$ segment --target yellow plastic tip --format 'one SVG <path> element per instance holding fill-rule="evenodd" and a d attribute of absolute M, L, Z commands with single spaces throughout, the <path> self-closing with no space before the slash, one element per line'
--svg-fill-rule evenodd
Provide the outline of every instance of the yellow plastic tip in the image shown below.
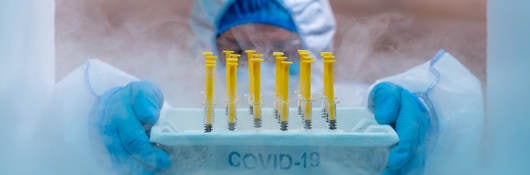
<path fill-rule="evenodd" d="M 254 58 L 261 58 L 263 55 L 264 54 L 253 54 Z"/>
<path fill-rule="evenodd" d="M 328 56 L 323 56 L 323 58 L 325 61 L 328 60 L 334 60 L 335 57 L 333 56 L 326 55 Z"/>
<path fill-rule="evenodd" d="M 334 54 L 331 52 L 321 52 L 320 54 L 321 56 L 330 55 L 332 56 Z"/>
<path fill-rule="evenodd" d="M 229 58 L 225 61 L 228 63 L 238 63 L 238 59 L 236 58 Z"/>
<path fill-rule="evenodd" d="M 327 56 L 323 56 L 324 62 L 334 60 L 335 57 L 334 56 L 326 55 Z"/>
<path fill-rule="evenodd" d="M 239 59 L 238 58 L 242 55 L 238 54 L 231 54 L 231 58 Z"/>
<path fill-rule="evenodd" d="M 223 50 L 224 53 L 234 53 L 234 51 L 230 50 Z"/>
<path fill-rule="evenodd" d="M 306 50 L 297 50 L 297 52 L 301 55 L 309 55 L 310 53 L 310 51 Z"/>
<path fill-rule="evenodd" d="M 300 60 L 303 60 L 301 61 L 306 60 L 313 60 L 313 58 L 311 56 L 307 55 L 300 55 Z"/>
<path fill-rule="evenodd" d="M 306 60 L 301 60 L 302 63 L 306 63 L 310 64 L 314 62 L 314 60 L 312 59 L 304 59 Z"/>
<path fill-rule="evenodd" d="M 256 50 L 245 50 L 245 53 L 248 53 L 246 54 L 251 53 L 256 53 Z"/>
<path fill-rule="evenodd" d="M 216 61 L 214 60 L 206 60 L 205 63 L 208 64 L 216 64 Z"/>
<path fill-rule="evenodd" d="M 204 56 L 208 56 L 213 55 L 213 52 L 207 51 L 209 52 L 202 52 L 202 53 Z"/>
<path fill-rule="evenodd" d="M 204 57 L 206 58 L 205 59 L 208 61 L 215 61 L 217 57 L 212 55 L 208 55 Z"/>
<path fill-rule="evenodd" d="M 293 64 L 293 62 L 291 61 L 283 61 L 280 63 L 284 64 L 288 64 L 286 65 Z"/>
<path fill-rule="evenodd" d="M 273 54 L 272 52 L 273 56 L 277 57 L 282 56 L 285 54 L 282 52 L 273 52 Z"/>

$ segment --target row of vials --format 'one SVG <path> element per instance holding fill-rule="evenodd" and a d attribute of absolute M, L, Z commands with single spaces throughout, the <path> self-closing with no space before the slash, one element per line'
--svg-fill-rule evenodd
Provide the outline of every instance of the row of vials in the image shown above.
<path fill-rule="evenodd" d="M 275 92 L 273 108 L 273 114 L 280 124 L 280 130 L 287 131 L 288 127 L 289 103 L 289 68 L 293 62 L 288 60 L 283 52 L 272 52 L 275 59 Z M 262 58 L 263 54 L 259 54 L 254 50 L 246 50 L 249 78 L 249 92 L 248 96 L 249 110 L 250 115 L 254 117 L 254 127 L 261 128 L 262 116 L 261 71 L 261 64 L 264 60 Z M 309 51 L 305 50 L 297 50 L 300 57 L 300 69 L 299 92 L 297 101 L 298 108 L 297 113 L 304 120 L 304 129 L 311 129 L 313 98 L 311 95 L 311 66 L 314 61 Z M 333 65 L 336 61 L 331 52 L 320 52 L 323 59 L 323 85 L 322 110 L 321 115 L 329 124 L 329 129 L 333 130 L 336 129 L 336 102 L 334 94 Z M 241 56 L 240 54 L 236 54 L 232 51 L 225 50 L 226 69 L 226 114 L 228 118 L 228 130 L 235 130 L 237 113 L 237 77 L 238 61 Z M 205 62 L 205 113 L 205 131 L 210 133 L 213 129 L 214 113 L 214 78 L 217 55 L 216 57 L 212 52 L 204 52 Z"/>

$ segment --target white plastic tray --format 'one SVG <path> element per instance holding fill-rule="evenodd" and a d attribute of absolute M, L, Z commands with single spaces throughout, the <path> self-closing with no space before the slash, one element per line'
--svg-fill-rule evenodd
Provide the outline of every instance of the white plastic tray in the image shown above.
<path fill-rule="evenodd" d="M 303 120 L 297 116 L 295 109 L 290 110 L 288 131 L 280 131 L 278 121 L 272 117 L 272 109 L 268 108 L 263 109 L 262 128 L 253 128 L 254 120 L 248 113 L 248 109 L 239 109 L 236 131 L 229 131 L 224 109 L 216 109 L 215 114 L 214 131 L 210 133 L 204 133 L 204 122 L 203 109 L 197 108 L 167 109 L 162 115 L 158 123 L 151 130 L 151 141 L 159 144 L 168 151 L 173 161 L 173 166 L 166 174 L 310 174 L 377 174 L 384 169 L 389 148 L 398 141 L 397 135 L 391 127 L 386 125 L 378 125 L 373 118 L 373 114 L 363 108 L 337 108 L 337 130 L 329 130 L 327 121 L 320 117 L 320 108 L 313 109 L 313 129 L 309 130 L 303 129 Z"/>
<path fill-rule="evenodd" d="M 320 110 L 317 108 L 313 110 L 313 120 L 312 124 L 313 128 L 309 130 L 303 129 L 303 120 L 297 116 L 295 109 L 290 110 L 288 131 L 280 131 L 278 121 L 272 117 L 272 108 L 267 108 L 263 109 L 262 128 L 254 128 L 253 123 L 253 119 L 248 113 L 248 109 L 239 109 L 237 121 L 236 130 L 232 131 L 227 130 L 227 120 L 224 109 L 216 109 L 215 114 L 214 131 L 210 133 L 204 133 L 204 122 L 203 110 L 198 108 L 178 108 L 165 111 L 157 125 L 152 128 L 151 135 L 151 141 L 166 145 L 275 145 L 279 146 L 286 145 L 294 146 L 299 145 L 357 146 L 390 146 L 398 141 L 397 135 L 392 128 L 387 125 L 377 125 L 371 113 L 362 108 L 341 108 L 337 109 L 337 130 L 328 130 L 328 124 L 324 119 L 320 117 Z"/>

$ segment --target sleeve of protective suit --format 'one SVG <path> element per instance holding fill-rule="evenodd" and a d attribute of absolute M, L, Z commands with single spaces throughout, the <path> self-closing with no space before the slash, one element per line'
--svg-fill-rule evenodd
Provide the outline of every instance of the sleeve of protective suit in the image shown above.
<path fill-rule="evenodd" d="M 95 122 L 89 117 L 92 106 L 96 103 L 97 98 L 112 88 L 124 86 L 130 82 L 134 81 L 138 81 L 138 79 L 118 69 L 98 60 L 88 60 L 86 63 L 77 68 L 56 84 L 54 97 L 55 97 L 54 110 L 56 115 L 60 115 L 64 126 L 64 137 L 67 142 L 72 143 L 72 149 L 78 149 L 74 152 L 81 154 L 76 156 L 82 157 L 87 161 L 89 165 L 94 165 L 93 169 L 97 169 L 88 174 L 107 174 L 114 171 L 110 158 L 101 140 L 97 136 L 97 132 L 91 132 L 90 128 Z"/>
<path fill-rule="evenodd" d="M 402 87 L 415 94 L 424 104 L 429 110 L 431 123 L 425 140 L 426 148 L 425 167 L 418 167 L 409 171 L 408 174 L 422 174 L 421 170 L 426 174 L 472 174 L 473 167 L 477 166 L 478 160 L 478 149 L 481 140 L 484 116 L 482 89 L 480 81 L 454 57 L 442 49 L 434 58 L 427 62 L 411 69 L 403 73 L 382 79 L 377 81 L 372 87 L 382 82 L 390 82 Z"/>

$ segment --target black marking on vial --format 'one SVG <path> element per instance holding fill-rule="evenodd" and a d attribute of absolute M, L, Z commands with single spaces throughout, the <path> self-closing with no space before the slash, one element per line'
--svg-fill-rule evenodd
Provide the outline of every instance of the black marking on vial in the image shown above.
<path fill-rule="evenodd" d="M 324 106 L 321 111 L 321 116 L 322 118 L 326 118 L 327 120 L 327 111 L 325 106 Z"/>
<path fill-rule="evenodd" d="M 273 114 L 276 119 L 279 119 L 280 118 L 279 111 L 276 109 L 275 108 Z"/>
<path fill-rule="evenodd" d="M 334 130 L 337 128 L 336 124 L 336 120 L 329 120 L 329 129 Z"/>
<path fill-rule="evenodd" d="M 305 125 L 304 126 L 305 129 L 312 129 L 312 121 L 310 120 L 304 120 Z"/>
<path fill-rule="evenodd" d="M 279 124 L 281 124 L 280 129 L 280 130 L 284 131 L 287 131 L 288 129 L 288 122 L 284 121 L 283 121 Z"/>
<path fill-rule="evenodd" d="M 303 115 L 302 108 L 302 107 L 300 104 L 298 107 L 298 115 Z"/>
<path fill-rule="evenodd" d="M 229 123 L 228 128 L 230 131 L 236 130 L 235 129 L 235 123 Z"/>
<path fill-rule="evenodd" d="M 254 127 L 257 128 L 261 128 L 262 124 L 262 123 L 261 119 L 259 119 L 255 118 L 254 121 Z"/>
<path fill-rule="evenodd" d="M 329 113 L 325 112 L 326 113 L 321 113 L 322 119 L 323 117 L 326 121 L 327 122 L 329 123 Z"/>
<path fill-rule="evenodd" d="M 303 113 L 301 114 L 297 114 L 297 117 L 298 115 L 301 119 L 305 119 L 305 115 Z"/>
<path fill-rule="evenodd" d="M 228 103 L 225 107 L 225 114 L 227 117 L 229 112 L 228 109 Z"/>
<path fill-rule="evenodd" d="M 205 132 L 208 132 L 206 133 L 211 132 L 212 132 L 213 129 L 211 128 L 213 128 L 211 124 L 205 124 Z"/>

